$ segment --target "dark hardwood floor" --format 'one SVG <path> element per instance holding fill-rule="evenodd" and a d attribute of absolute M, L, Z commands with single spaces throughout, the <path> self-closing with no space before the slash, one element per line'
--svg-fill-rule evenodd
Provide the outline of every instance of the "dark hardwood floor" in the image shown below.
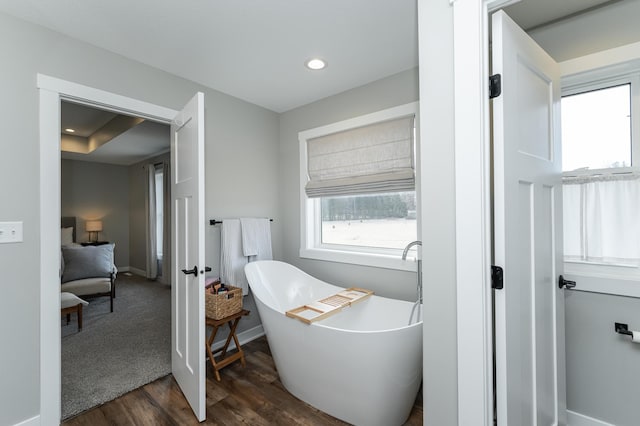
<path fill-rule="evenodd" d="M 220 371 L 222 382 L 216 382 L 211 366 L 207 360 L 207 418 L 204 424 L 219 425 L 344 425 L 347 424 L 312 407 L 289 394 L 279 380 L 269 349 L 266 338 L 262 337 L 243 346 L 247 365 L 244 369 L 238 361 Z M 199 425 L 173 377 L 169 375 L 66 421 L 62 425 L 73 426 L 88 425 L 92 426 L 113 425 L 123 426 L 132 425 Z M 406 425 L 423 425 L 422 395 L 420 392 Z"/>

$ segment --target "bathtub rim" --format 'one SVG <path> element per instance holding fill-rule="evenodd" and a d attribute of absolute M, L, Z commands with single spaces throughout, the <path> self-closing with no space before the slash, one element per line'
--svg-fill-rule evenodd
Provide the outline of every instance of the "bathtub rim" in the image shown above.
<path fill-rule="evenodd" d="M 260 267 L 261 264 L 273 264 L 284 265 L 298 273 L 329 286 L 336 287 L 344 291 L 346 288 L 325 281 L 315 277 L 296 266 L 290 263 L 278 260 L 261 260 L 248 263 L 245 267 L 245 272 L 249 286 L 252 291 L 254 299 L 261 304 L 271 310 L 286 317 L 286 311 L 278 309 L 267 303 L 258 296 L 258 292 L 252 289 L 252 285 L 250 275 L 253 275 L 251 269 L 255 269 L 259 272 L 263 272 Z M 356 330 L 348 329 L 322 324 L 322 320 L 308 324 L 294 318 L 288 318 L 310 326 L 317 326 L 325 329 L 334 330 L 345 333 L 370 334 L 377 333 L 390 332 L 408 329 L 412 327 L 422 326 L 425 314 L 420 321 L 403 326 L 373 330 Z M 381 299 L 413 305 L 416 303 L 401 299 L 397 299 L 371 294 L 371 298 Z M 262 289 L 269 293 L 273 299 L 277 300 L 270 287 L 263 284 Z M 343 309 L 350 309 L 353 307 L 350 306 Z M 366 299 L 360 303 L 367 303 Z M 261 278 L 259 273 L 256 278 Z M 341 315 L 339 312 L 334 315 Z M 355 307 L 360 306 L 358 303 Z M 263 280 L 257 279 L 261 282 Z M 420 307 L 423 308 L 424 304 Z"/>
<path fill-rule="evenodd" d="M 340 328 L 324 324 L 322 324 L 322 320 L 309 324 L 294 318 L 287 317 L 292 321 L 296 321 L 303 325 L 311 327 L 315 326 L 329 330 L 334 330 L 343 333 L 363 334 L 386 333 L 397 332 L 401 330 L 407 330 L 413 327 L 422 326 L 422 320 L 419 321 L 412 324 L 401 327 L 389 328 L 374 330 L 353 330 L 344 328 Z M 256 296 L 253 297 L 267 308 L 285 317 L 287 316 L 285 313 L 273 308 L 265 303 Z M 339 312 L 334 315 L 340 315 Z"/>

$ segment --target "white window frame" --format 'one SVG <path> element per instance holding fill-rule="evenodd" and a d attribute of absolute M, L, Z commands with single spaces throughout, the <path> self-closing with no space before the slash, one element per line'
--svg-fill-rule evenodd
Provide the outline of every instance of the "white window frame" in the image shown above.
<path fill-rule="evenodd" d="M 631 61 L 621 64 L 595 68 L 564 77 L 562 81 L 562 97 L 631 83 L 631 99 L 631 167 L 572 171 L 563 172 L 563 176 L 593 175 L 637 171 L 640 165 L 640 63 L 636 61 Z M 570 261 L 564 261 L 564 272 L 568 277 L 579 276 L 579 290 L 633 297 L 640 297 L 640 267 L 626 265 L 600 264 L 592 262 Z"/>
<path fill-rule="evenodd" d="M 631 158 L 632 166 L 636 166 L 640 165 L 640 122 L 637 115 L 640 110 L 640 70 L 622 75 L 612 75 L 611 77 L 594 81 L 584 81 L 584 76 L 577 82 L 567 87 L 563 86 L 562 93 L 562 97 L 580 94 L 619 86 L 629 84 L 631 85 L 630 95 L 631 99 L 631 115 L 632 119 L 631 126 Z M 589 174 L 601 174 L 602 171 L 595 170 L 589 170 Z M 563 172 L 563 175 L 573 176 L 572 172 Z"/>
<path fill-rule="evenodd" d="M 419 102 L 410 103 L 304 131 L 299 133 L 300 157 L 300 257 L 304 258 L 408 271 L 417 271 L 416 262 L 401 261 L 402 249 L 389 249 L 331 244 L 322 244 L 321 239 L 320 198 L 308 198 L 305 192 L 305 186 L 308 180 L 307 171 L 307 140 L 324 136 L 338 132 L 412 115 L 416 117 L 415 124 L 416 146 L 418 139 L 418 118 Z M 415 165 L 416 175 L 416 198 L 419 193 L 419 169 L 417 160 Z M 419 216 L 417 216 L 417 231 L 416 240 L 420 234 L 420 227 Z M 421 203 L 417 200 L 418 209 Z"/>

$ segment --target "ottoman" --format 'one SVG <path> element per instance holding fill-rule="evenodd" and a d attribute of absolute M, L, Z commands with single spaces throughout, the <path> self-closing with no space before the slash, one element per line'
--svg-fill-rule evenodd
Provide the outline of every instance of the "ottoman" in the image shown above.
<path fill-rule="evenodd" d="M 82 330 L 82 309 L 83 305 L 88 305 L 88 302 L 76 296 L 75 294 L 67 292 L 61 292 L 61 314 L 64 315 L 66 314 L 67 324 L 70 322 L 71 313 L 75 312 L 77 314 L 78 326 L 78 331 Z"/>

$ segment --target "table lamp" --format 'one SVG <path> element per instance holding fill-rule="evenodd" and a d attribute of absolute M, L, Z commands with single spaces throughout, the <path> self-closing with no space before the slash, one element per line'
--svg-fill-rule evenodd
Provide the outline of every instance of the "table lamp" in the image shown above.
<path fill-rule="evenodd" d="M 103 228 L 102 223 L 102 221 L 98 220 L 94 220 L 92 221 L 86 221 L 86 229 L 89 233 L 89 240 L 92 241 L 91 237 L 94 232 L 95 232 L 93 241 L 98 242 L 99 232 L 101 232 Z"/>

